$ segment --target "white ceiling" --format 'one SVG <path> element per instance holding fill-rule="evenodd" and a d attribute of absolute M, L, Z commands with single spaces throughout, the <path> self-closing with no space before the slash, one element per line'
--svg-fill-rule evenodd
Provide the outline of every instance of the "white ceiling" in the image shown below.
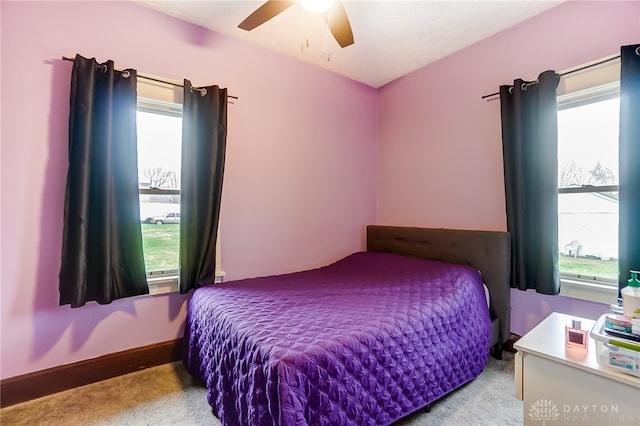
<path fill-rule="evenodd" d="M 265 1 L 228 1 L 135 0 L 140 4 L 158 11 L 232 37 L 244 40 L 283 54 L 294 57 L 373 87 L 378 87 L 529 18 L 543 11 L 556 6 L 566 0 L 500 0 L 496 1 L 476 0 L 460 1 L 406 0 L 402 1 L 382 0 L 342 0 L 351 24 L 356 44 L 341 49 L 332 37 L 321 15 L 314 15 L 296 4 L 250 32 L 237 28 L 239 23 Z"/>

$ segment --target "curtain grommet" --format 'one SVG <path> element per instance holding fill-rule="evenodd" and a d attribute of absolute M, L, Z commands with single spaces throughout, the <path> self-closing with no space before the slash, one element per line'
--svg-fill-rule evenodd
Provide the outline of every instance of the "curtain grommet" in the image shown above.
<path fill-rule="evenodd" d="M 102 73 L 106 73 L 108 70 L 108 69 L 107 65 L 103 64 L 97 64 L 98 68 L 100 69 Z"/>
<path fill-rule="evenodd" d="M 122 71 L 122 74 L 121 74 L 124 79 L 125 77 L 125 79 L 130 77 L 131 75 L 130 71 L 126 70 Z"/>
<path fill-rule="evenodd" d="M 511 94 L 513 94 L 513 86 L 511 86 L 510 88 L 509 86 L 508 92 Z"/>
<path fill-rule="evenodd" d="M 205 88 L 190 87 L 190 90 L 191 92 L 196 91 L 200 93 L 200 96 L 205 96 L 207 93 L 207 89 Z"/>
<path fill-rule="evenodd" d="M 525 83 L 522 83 L 521 86 L 521 90 L 523 91 L 527 91 L 528 87 L 529 86 Z"/>
<path fill-rule="evenodd" d="M 635 50 L 635 54 L 639 56 L 640 56 L 640 47 L 637 47 Z"/>

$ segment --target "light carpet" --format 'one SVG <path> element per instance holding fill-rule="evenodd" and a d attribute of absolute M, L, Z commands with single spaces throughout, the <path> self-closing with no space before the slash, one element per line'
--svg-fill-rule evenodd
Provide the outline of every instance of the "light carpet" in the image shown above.
<path fill-rule="evenodd" d="M 206 400 L 206 389 L 191 378 L 179 361 L 121 376 L 19 404 L 0 410 L 0 422 L 3 426 L 16 425 L 36 425 L 63 426 L 86 425 L 96 426 L 111 425 L 207 425 L 220 426 L 219 422 L 212 412 Z M 513 354 L 505 353 L 502 361 L 490 358 L 484 372 L 475 380 L 434 403 L 430 412 L 419 412 L 396 423 L 396 426 L 449 425 L 521 425 L 523 421 L 523 403 L 514 398 L 514 367 Z"/>

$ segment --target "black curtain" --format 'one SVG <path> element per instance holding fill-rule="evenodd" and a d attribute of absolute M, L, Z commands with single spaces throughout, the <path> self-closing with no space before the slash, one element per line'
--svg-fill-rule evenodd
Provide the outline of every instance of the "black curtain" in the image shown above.
<path fill-rule="evenodd" d="M 640 44 L 621 47 L 620 105 L 619 158 L 619 283 L 620 290 L 627 285 L 630 270 L 640 270 Z"/>
<path fill-rule="evenodd" d="M 60 305 L 83 306 L 88 300 L 107 305 L 116 299 L 148 293 L 143 255 L 138 188 L 136 130 L 136 86 L 137 76 L 135 70 L 116 71 L 112 60 L 102 64 L 77 54 L 72 67 L 69 130 L 69 161 L 65 197 L 62 261 L 59 277 Z"/>
<path fill-rule="evenodd" d="M 560 76 L 553 71 L 546 71 L 539 75 L 537 83 L 529 83 L 519 79 L 515 80 L 513 86 L 501 86 L 500 91 L 507 226 L 512 237 L 511 286 L 520 290 L 533 289 L 542 294 L 558 294 L 560 289 L 558 265 L 557 174 L 557 111 L 556 90 Z"/>
<path fill-rule="evenodd" d="M 184 96 L 182 142 L 181 201 L 180 246 L 180 269 L 179 280 L 180 292 L 184 293 L 215 281 L 216 261 L 216 247 L 225 158 L 227 125 L 227 90 L 214 86 L 197 89 L 192 87 L 190 81 L 184 80 Z"/>

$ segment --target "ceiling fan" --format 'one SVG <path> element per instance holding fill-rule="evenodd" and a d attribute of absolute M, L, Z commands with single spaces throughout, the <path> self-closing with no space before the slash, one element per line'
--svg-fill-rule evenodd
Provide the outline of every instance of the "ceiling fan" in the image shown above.
<path fill-rule="evenodd" d="M 350 45 L 354 43 L 353 35 L 350 24 L 343 5 L 340 0 L 300 0 L 301 5 L 307 10 L 316 13 L 322 13 L 325 21 L 335 39 L 342 48 Z M 268 21 L 293 5 L 296 1 L 269 0 L 257 9 L 238 25 L 239 28 L 249 31 Z"/>

